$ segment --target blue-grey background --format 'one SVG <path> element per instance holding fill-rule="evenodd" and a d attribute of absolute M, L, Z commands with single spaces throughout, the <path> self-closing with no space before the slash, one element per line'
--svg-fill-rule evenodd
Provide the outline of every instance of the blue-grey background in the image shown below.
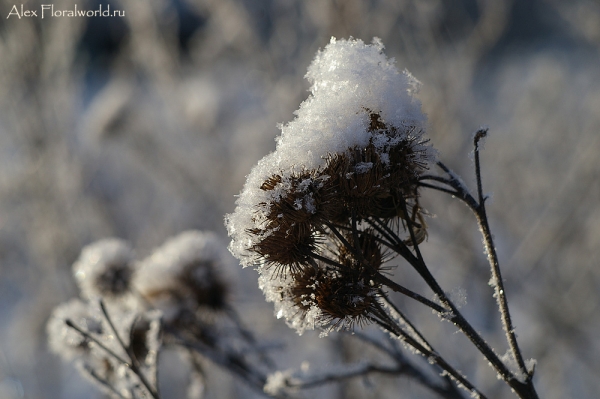
<path fill-rule="evenodd" d="M 330 37 L 381 38 L 388 54 L 423 83 L 419 97 L 429 118 L 428 134 L 443 160 L 474 186 L 471 152 L 472 133 L 482 124 L 491 128 L 483 155 L 484 190 L 491 195 L 488 207 L 515 323 L 524 355 L 538 359 L 536 384 L 542 398 L 595 398 L 600 390 L 600 203 L 600 3 L 593 0 L 454 0 L 373 0 L 138 0 L 78 2 L 78 9 L 96 9 L 99 4 L 126 12 L 124 18 L 7 18 L 13 0 L 1 0 L 0 5 L 0 398 L 99 398 L 103 396 L 46 349 L 44 327 L 51 308 L 77 294 L 69 269 L 83 245 L 110 235 L 130 240 L 141 259 L 172 235 L 191 228 L 215 230 L 226 242 L 223 215 L 234 210 L 234 202 L 252 165 L 274 148 L 278 122 L 289 121 L 308 92 L 303 76 L 316 51 L 328 44 Z M 491 289 L 487 285 L 489 275 L 475 222 L 464 206 L 438 193 L 423 193 L 423 203 L 431 214 L 429 238 L 422 248 L 433 271 L 447 291 L 466 289 L 468 302 L 463 311 L 501 354 L 506 350 Z M 308 333 L 299 338 L 274 316 L 256 286 L 255 271 L 235 268 L 224 271 L 234 286 L 232 299 L 248 325 L 266 340 L 287 345 L 273 354 L 283 370 L 310 364 L 311 371 L 365 356 L 351 340 Z M 513 397 L 464 339 L 427 311 L 398 299 L 443 353 L 494 399 Z M 432 396 L 410 380 L 376 377 L 311 392 L 314 397 L 428 398 Z M 185 365 L 174 351 L 163 356 L 165 397 L 178 397 L 186 380 Z M 220 371 L 210 369 L 206 398 L 244 398 L 251 394 Z M 398 260 L 397 280 L 430 295 Z M 73 9 L 73 0 L 54 0 L 56 9 Z M 27 1 L 24 8 L 39 9 L 40 3 Z"/>

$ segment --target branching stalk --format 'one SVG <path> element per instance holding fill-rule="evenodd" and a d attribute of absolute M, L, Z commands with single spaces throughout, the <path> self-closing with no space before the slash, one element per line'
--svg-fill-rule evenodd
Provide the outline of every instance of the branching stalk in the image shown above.
<path fill-rule="evenodd" d="M 517 341 L 514 327 L 512 323 L 498 259 L 485 207 L 485 197 L 483 193 L 480 160 L 480 140 L 486 136 L 488 129 L 481 129 L 474 135 L 474 151 L 477 192 L 477 199 L 470 193 L 468 189 L 452 171 L 441 162 L 436 163 L 448 176 L 448 178 L 429 175 L 421 176 L 419 185 L 437 190 L 455 196 L 467 204 L 475 216 L 481 232 L 490 267 L 495 291 L 494 295 L 497 300 L 504 332 L 505 332 L 511 353 L 517 363 L 520 373 L 525 377 L 524 381 L 515 376 L 493 352 L 486 354 L 476 342 L 474 342 L 478 348 L 497 370 L 505 381 L 510 385 L 520 398 L 534 399 L 539 398 L 532 383 L 533 371 L 528 371 L 525 362 Z M 460 313 L 454 313 L 459 318 L 452 321 L 461 328 L 462 321 Z M 452 188 L 448 189 L 442 186 L 425 183 L 428 179 Z M 469 333 L 465 332 L 470 339 Z M 441 296 L 439 298 L 445 303 Z M 412 229 L 408 230 L 412 233 Z"/>
<path fill-rule="evenodd" d="M 459 372 L 448 363 L 436 352 L 427 348 L 405 331 L 392 320 L 383 309 L 380 308 L 378 314 L 372 316 L 371 320 L 399 338 L 423 355 L 431 363 L 439 366 L 468 391 L 477 393 L 479 398 L 486 399 L 486 397 Z"/>
<path fill-rule="evenodd" d="M 133 354 L 130 347 L 123 342 L 108 313 L 103 302 L 104 301 L 100 301 L 100 307 L 104 316 L 113 332 L 117 340 L 121 346 L 128 356 L 131 361 L 124 363 L 137 375 L 141 382 L 151 395 L 155 399 L 159 399 L 160 397 L 158 390 L 153 387 L 152 386 L 145 376 L 136 357 Z"/>

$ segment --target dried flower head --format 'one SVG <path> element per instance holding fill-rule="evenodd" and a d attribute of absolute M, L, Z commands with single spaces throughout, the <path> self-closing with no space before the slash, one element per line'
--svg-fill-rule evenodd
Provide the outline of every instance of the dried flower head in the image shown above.
<path fill-rule="evenodd" d="M 72 321 L 76 325 L 93 335 L 98 337 L 105 333 L 106 329 L 102 316 L 98 310 L 87 303 L 79 299 L 71 299 L 71 300 L 56 307 L 53 311 L 46 326 L 48 338 L 48 344 L 51 351 L 57 354 L 66 360 L 70 360 L 74 358 L 85 357 L 89 356 L 93 346 L 90 340 L 83 335 L 67 325 L 67 320 Z"/>
<path fill-rule="evenodd" d="M 319 241 L 319 236 L 325 225 L 336 213 L 339 208 L 335 191 L 327 184 L 328 176 L 320 175 L 313 172 L 303 171 L 299 173 L 293 173 L 284 177 L 278 174 L 269 177 L 261 186 L 262 190 L 272 192 L 272 202 L 260 204 L 258 213 L 263 222 L 247 232 L 256 237 L 253 251 L 261 256 L 265 263 L 278 267 L 285 266 L 294 272 L 306 264 L 311 255 L 317 248 Z"/>
<path fill-rule="evenodd" d="M 129 335 L 129 346 L 133 355 L 142 365 L 155 366 L 159 349 L 161 344 L 160 340 L 161 324 L 161 312 L 154 310 L 140 315 L 136 318 L 131 327 Z"/>
<path fill-rule="evenodd" d="M 134 253 L 129 244 L 119 239 L 112 238 L 101 240 L 84 247 L 78 259 L 73 266 L 73 273 L 80 289 L 83 298 L 103 297 L 108 299 L 121 297 L 130 292 L 130 286 L 134 272 Z"/>
<path fill-rule="evenodd" d="M 139 272 L 135 275 L 134 285 L 140 294 L 158 308 L 164 311 L 166 320 L 171 320 L 179 315 L 183 311 L 195 312 L 200 308 L 204 310 L 217 311 L 223 310 L 227 305 L 228 286 L 225 281 L 221 278 L 219 269 L 223 269 L 230 260 L 230 256 L 224 247 L 213 233 L 197 231 L 187 231 L 171 239 L 155 250 L 151 256 L 141 262 Z"/>
<path fill-rule="evenodd" d="M 382 266 L 385 260 L 385 255 L 376 239 L 376 235 L 373 229 L 365 229 L 358 237 L 358 242 L 354 243 L 354 238 L 352 234 L 346 234 L 345 239 L 346 245 L 338 240 L 336 241 L 337 249 L 337 260 L 343 269 L 371 272 L 369 278 L 382 269 Z"/>
<path fill-rule="evenodd" d="M 422 139 L 422 132 L 414 132 L 415 127 L 404 127 L 405 131 L 401 131 L 398 127 L 384 123 L 379 114 L 367 109 L 365 111 L 370 122 L 367 130 L 373 134 L 366 147 L 357 146 L 344 153 L 328 154 L 323 174 L 330 177 L 327 181 L 329 192 L 335 191 L 341 207 L 347 214 L 342 213 L 337 217 L 342 221 L 348 217 L 348 213 L 353 213 L 360 218 L 376 217 L 385 219 L 403 215 L 400 205 L 401 201 L 415 198 L 417 180 L 419 175 L 427 169 L 426 140 Z"/>
<path fill-rule="evenodd" d="M 339 230 L 345 233 L 367 218 L 381 219 L 383 223 L 407 227 L 409 219 L 422 238 L 426 225 L 416 222 L 421 217 L 416 188 L 419 176 L 435 157 L 435 152 L 423 137 L 426 119 L 415 96 L 418 83 L 408 72 L 399 73 L 394 64 L 383 53 L 383 44 L 376 38 L 371 46 L 354 39 L 337 41 L 333 38 L 329 45 L 317 54 L 307 73 L 311 85 L 311 96 L 301 104 L 294 120 L 282 126 L 275 151 L 262 159 L 252 170 L 238 199 L 236 210 L 225 218 L 231 240 L 229 250 L 246 266 L 257 266 L 261 275 L 259 283 L 267 298 L 275 303 L 277 313 L 300 332 L 312 326 L 339 325 L 344 326 L 367 320 L 377 301 L 377 289 L 371 277 L 381 268 L 383 257 L 377 243 L 367 238 L 375 232 L 359 233 L 359 243 L 352 243 L 351 236 L 341 242 Z M 414 210 L 412 215 L 407 215 L 405 208 Z"/>
<path fill-rule="evenodd" d="M 327 331 L 334 329 L 350 329 L 356 324 L 362 324 L 368 322 L 371 316 L 378 308 L 379 291 L 381 287 L 372 280 L 373 273 L 370 269 L 362 267 L 334 269 L 319 263 L 317 268 L 307 267 L 293 274 L 285 275 L 269 273 L 269 269 L 264 269 L 259 279 L 259 284 L 267 296 L 267 300 L 275 303 L 278 318 L 284 317 L 290 327 L 295 328 L 300 334 L 307 329 L 319 328 Z"/>

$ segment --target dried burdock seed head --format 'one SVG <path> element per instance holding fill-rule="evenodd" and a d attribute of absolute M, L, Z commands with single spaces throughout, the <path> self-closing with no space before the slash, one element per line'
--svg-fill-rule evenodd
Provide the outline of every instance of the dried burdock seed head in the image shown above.
<path fill-rule="evenodd" d="M 335 329 L 350 329 L 356 324 L 362 325 L 369 322 L 369 318 L 377 309 L 378 292 L 376 288 L 369 285 L 369 282 L 362 278 L 353 274 L 347 273 L 340 274 L 342 275 L 327 279 L 320 285 L 315 293 L 315 300 L 322 313 L 322 317 L 326 327 L 328 325 Z"/>
<path fill-rule="evenodd" d="M 361 268 L 349 258 L 341 258 L 332 228 L 348 231 L 352 225 L 373 217 L 401 227 L 409 216 L 402 212 L 402 204 L 416 202 L 416 184 L 419 176 L 435 158 L 435 151 L 423 137 L 426 118 L 416 97 L 418 82 L 407 72 L 399 73 L 393 61 L 386 58 L 379 38 L 369 46 L 359 40 L 332 40 L 328 46 L 317 54 L 306 75 L 311 84 L 311 94 L 301 105 L 291 122 L 281 125 L 276 150 L 259 161 L 251 171 L 237 200 L 235 211 L 226 216 L 226 226 L 231 240 L 229 250 L 245 266 L 255 266 L 260 274 L 259 284 L 268 300 L 274 302 L 278 317 L 285 317 L 289 324 L 300 332 L 329 320 L 333 324 L 366 319 L 368 312 L 376 303 L 376 291 L 368 275 L 373 269 Z M 381 267 L 382 255 L 371 243 L 359 243 L 372 267 Z M 326 271 L 321 261 L 334 268 L 335 263 L 349 263 L 347 275 L 339 270 Z M 308 294 L 306 279 L 314 279 L 322 285 Z"/>
<path fill-rule="evenodd" d="M 400 204 L 401 200 L 413 197 L 416 192 L 417 177 L 427 168 L 427 163 L 421 152 L 426 151 L 425 142 L 416 140 L 422 133 L 413 135 L 414 127 L 405 127 L 399 128 L 385 124 L 379 114 L 366 109 L 370 131 L 373 135 L 366 147 L 354 147 L 343 153 L 329 154 L 324 172 L 332 177 L 328 183 L 335 188 L 348 211 L 353 212 L 359 217 L 367 217 L 390 218 L 402 215 Z"/>
<path fill-rule="evenodd" d="M 284 178 L 278 174 L 272 176 L 261 185 L 261 189 L 270 192 L 271 196 L 269 201 L 261 204 L 267 210 L 265 230 L 273 230 L 281 226 L 288 227 L 296 225 L 308 230 L 322 227 L 323 223 L 331 219 L 331 215 L 339 205 L 339 197 L 329 182 L 330 176 L 317 170 L 304 170 L 299 173 L 292 173 Z"/>
<path fill-rule="evenodd" d="M 332 217 L 339 207 L 337 194 L 327 182 L 330 177 L 316 172 L 303 171 L 299 173 L 293 173 L 284 178 L 279 174 L 271 176 L 261 186 L 261 190 L 270 192 L 270 201 L 259 204 L 259 212 L 264 221 L 248 231 L 255 242 L 251 250 L 260 256 L 261 260 L 271 267 L 276 267 L 282 272 L 290 271 L 294 272 L 299 268 L 307 264 L 311 254 L 316 250 L 320 235 L 325 225 Z"/>
<path fill-rule="evenodd" d="M 293 283 L 289 289 L 289 295 L 294 304 L 302 314 L 308 312 L 315 303 L 315 293 L 317 281 L 322 274 L 325 273 L 322 269 L 317 269 L 313 267 L 308 267 L 301 270 L 293 276 Z"/>
<path fill-rule="evenodd" d="M 140 268 L 134 281 L 134 286 L 140 294 L 157 308 L 164 312 L 164 318 L 166 322 L 174 321 L 182 312 L 195 312 L 200 311 L 208 316 L 207 311 L 214 313 L 224 310 L 227 306 L 229 287 L 225 280 L 221 276 L 221 272 L 232 260 L 225 248 L 213 233 L 197 231 L 187 231 L 171 239 L 155 250 L 151 256 L 140 262 Z"/>
<path fill-rule="evenodd" d="M 364 268 L 332 268 L 320 262 L 314 262 L 313 265 L 299 269 L 297 273 L 284 275 L 277 275 L 269 269 L 262 269 L 259 279 L 259 285 L 266 295 L 267 300 L 275 304 L 276 313 L 278 318 L 284 317 L 286 322 L 300 334 L 309 329 L 319 328 L 327 332 L 333 329 L 350 329 L 356 324 L 362 324 L 368 322 L 372 313 L 377 311 L 380 286 L 373 281 L 371 272 Z"/>
<path fill-rule="evenodd" d="M 337 240 L 338 250 L 338 262 L 347 269 L 362 273 L 364 278 L 370 278 L 380 271 L 384 262 L 384 256 L 381 247 L 376 238 L 374 230 L 370 229 L 364 229 L 358 236 L 358 244 L 354 244 L 354 239 L 352 234 L 346 234 L 346 241 L 351 247 Z"/>
<path fill-rule="evenodd" d="M 130 292 L 130 287 L 134 272 L 134 253 L 129 244 L 122 240 L 112 238 L 98 241 L 83 248 L 79 258 L 73 265 L 73 273 L 80 289 L 83 298 L 103 297 L 109 300 L 117 299 Z"/>
<path fill-rule="evenodd" d="M 332 270 L 306 268 L 303 272 L 294 276 L 294 281 L 289 291 L 291 299 L 299 311 L 300 317 L 312 309 L 319 309 L 318 319 L 321 328 L 327 329 L 334 328 L 351 328 L 356 323 L 361 324 L 368 321 L 370 314 L 376 310 L 379 287 L 370 279 L 370 274 L 364 270 L 352 270 L 348 269 Z"/>
<path fill-rule="evenodd" d="M 228 287 L 218 274 L 216 270 L 218 266 L 214 261 L 200 260 L 191 263 L 187 265 L 178 277 L 182 286 L 188 287 L 196 303 L 200 306 L 207 307 L 212 310 L 217 311 L 225 309 L 227 304 Z"/>
<path fill-rule="evenodd" d="M 298 225 L 294 225 L 287 229 L 281 229 L 274 231 L 269 235 L 263 238 L 254 246 L 253 250 L 260 255 L 265 263 L 270 267 L 274 267 L 280 272 L 285 272 L 290 271 L 293 273 L 303 266 L 307 264 L 310 258 L 310 254 L 316 249 L 317 236 L 309 230 Z"/>
<path fill-rule="evenodd" d="M 337 194 L 343 210 L 340 214 L 349 214 L 353 212 L 359 216 L 368 215 L 376 208 L 376 200 L 389 196 L 389 188 L 385 186 L 383 169 L 377 154 L 371 145 L 364 149 L 355 148 L 349 153 L 336 154 L 330 155 L 324 173 L 332 177 L 328 183 Z"/>

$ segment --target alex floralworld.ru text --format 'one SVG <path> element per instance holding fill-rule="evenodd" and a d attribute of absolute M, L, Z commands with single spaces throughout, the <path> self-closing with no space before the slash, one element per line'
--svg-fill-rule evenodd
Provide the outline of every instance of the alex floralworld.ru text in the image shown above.
<path fill-rule="evenodd" d="M 31 18 L 31 17 L 44 19 L 46 17 L 125 17 L 125 11 L 121 10 L 115 10 L 111 11 L 110 5 L 106 5 L 104 9 L 101 3 L 96 10 L 79 10 L 76 3 L 72 9 L 61 9 L 55 8 L 53 4 L 42 4 L 40 9 L 26 9 L 22 3 L 20 7 L 13 5 L 7 16 L 7 18 L 15 17 L 19 19 L 24 18 Z"/>

